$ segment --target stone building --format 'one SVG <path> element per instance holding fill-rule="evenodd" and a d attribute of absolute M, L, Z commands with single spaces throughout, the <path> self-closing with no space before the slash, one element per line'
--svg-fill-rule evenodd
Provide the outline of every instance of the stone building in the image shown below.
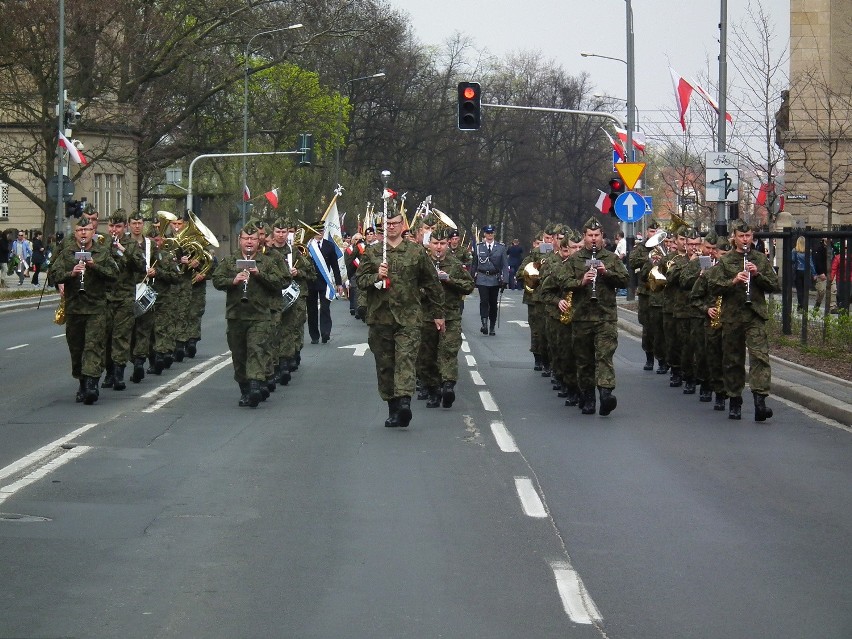
<path fill-rule="evenodd" d="M 790 87 L 776 118 L 778 141 L 785 151 L 786 211 L 778 221 L 781 226 L 801 225 L 822 228 L 852 224 L 852 2 L 848 0 L 791 0 Z"/>

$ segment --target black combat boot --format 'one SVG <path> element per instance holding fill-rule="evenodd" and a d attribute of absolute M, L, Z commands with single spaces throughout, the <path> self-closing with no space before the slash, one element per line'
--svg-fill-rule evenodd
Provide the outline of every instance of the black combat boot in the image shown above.
<path fill-rule="evenodd" d="M 755 393 L 753 392 L 755 412 L 755 422 L 762 422 L 773 416 L 773 411 L 765 405 L 766 395 Z"/>
<path fill-rule="evenodd" d="M 679 387 L 683 385 L 683 380 L 681 374 L 681 368 L 672 366 L 671 370 L 672 372 L 670 380 L 670 387 Z"/>
<path fill-rule="evenodd" d="M 260 401 L 266 401 L 270 397 L 271 393 L 269 389 L 268 384 L 264 381 L 258 381 L 259 388 L 260 394 Z"/>
<path fill-rule="evenodd" d="M 488 333 L 487 323 L 488 319 L 483 317 L 482 319 L 481 317 L 481 325 L 480 332 L 484 335 Z"/>
<path fill-rule="evenodd" d="M 298 369 L 299 365 L 295 357 L 291 357 L 293 358 L 288 358 L 287 363 L 287 367 L 290 373 L 294 372 Z"/>
<path fill-rule="evenodd" d="M 552 390 L 557 391 L 561 390 L 562 384 L 561 382 L 556 375 L 553 375 L 551 379 L 552 389 Z"/>
<path fill-rule="evenodd" d="M 533 370 L 536 371 L 541 371 L 543 367 L 541 355 L 537 354 L 534 354 L 534 365 Z"/>
<path fill-rule="evenodd" d="M 399 398 L 393 398 L 388 401 L 388 406 L 389 414 L 387 419 L 385 420 L 384 425 L 386 427 L 398 427 L 399 425 L 398 419 L 399 403 Z"/>
<path fill-rule="evenodd" d="M 163 364 L 163 369 L 169 369 L 174 361 L 174 357 L 173 352 L 168 352 L 166 353 L 162 353 L 161 356 Z"/>
<path fill-rule="evenodd" d="M 277 378 L 275 374 L 273 374 L 266 380 L 265 384 L 267 389 L 270 393 L 275 392 L 277 385 Z"/>
<path fill-rule="evenodd" d="M 292 378 L 291 373 L 289 367 L 289 360 L 285 358 L 281 358 L 279 361 L 278 372 L 278 377 L 279 383 L 286 386 Z"/>
<path fill-rule="evenodd" d="M 83 404 L 90 405 L 94 403 L 98 400 L 99 394 L 98 384 L 99 378 L 93 377 L 85 377 L 85 390 Z"/>
<path fill-rule="evenodd" d="M 114 384 L 114 371 L 112 366 L 108 363 L 106 367 L 104 379 L 101 385 L 104 388 L 112 388 Z"/>
<path fill-rule="evenodd" d="M 691 377 L 684 377 L 684 383 L 683 394 L 696 394 L 696 385 L 695 380 Z"/>
<path fill-rule="evenodd" d="M 85 377 L 81 376 L 78 381 L 79 381 L 79 387 L 74 400 L 78 403 L 82 403 L 84 401 L 86 388 L 85 383 Z"/>
<path fill-rule="evenodd" d="M 435 386 L 435 387 L 427 387 L 428 395 L 428 400 L 426 404 L 426 408 L 436 408 L 441 406 L 442 396 L 440 387 Z"/>
<path fill-rule="evenodd" d="M 295 354 L 295 358 L 296 368 L 297 370 L 301 363 L 301 350 L 297 350 Z"/>
<path fill-rule="evenodd" d="M 125 365 L 114 364 L 113 372 L 114 382 L 113 389 L 116 391 L 122 391 L 126 389 L 126 384 L 124 380 Z"/>
<path fill-rule="evenodd" d="M 199 340 L 199 338 L 190 338 L 186 344 L 186 355 L 190 358 L 194 358 L 197 353 L 197 343 Z"/>
<path fill-rule="evenodd" d="M 668 364 L 662 359 L 658 359 L 658 367 L 656 371 L 656 374 L 662 375 L 668 372 L 669 368 Z"/>
<path fill-rule="evenodd" d="M 542 377 L 550 377 L 552 373 L 551 365 L 548 359 L 543 358 L 543 368 L 541 374 Z"/>
<path fill-rule="evenodd" d="M 599 387 L 600 405 L 599 414 L 602 416 L 607 416 L 617 407 L 617 398 L 612 393 L 613 389 L 607 388 Z"/>
<path fill-rule="evenodd" d="M 495 332 L 495 323 L 493 322 L 491 322 L 488 334 L 493 337 L 496 333 Z"/>
<path fill-rule="evenodd" d="M 699 399 L 702 402 L 711 402 L 713 398 L 712 390 L 709 384 L 704 381 L 700 382 Z"/>
<path fill-rule="evenodd" d="M 567 398 L 569 394 L 569 388 L 567 384 L 562 383 L 559 385 L 559 389 L 557 393 L 557 397 L 562 398 Z"/>
<path fill-rule="evenodd" d="M 581 390 L 580 394 L 581 406 L 581 412 L 585 415 L 594 415 L 596 408 L 596 402 L 594 389 L 587 390 Z"/>
<path fill-rule="evenodd" d="M 565 406 L 577 406 L 579 402 L 579 391 L 576 387 L 572 387 L 568 386 L 568 394 L 565 401 Z"/>
<path fill-rule="evenodd" d="M 740 420 L 741 418 L 741 409 L 743 401 L 741 396 L 737 397 L 731 397 L 729 403 L 729 419 Z"/>
<path fill-rule="evenodd" d="M 412 413 L 410 405 L 411 400 L 410 396 L 403 396 L 398 399 L 398 407 L 399 407 L 397 415 L 398 423 L 399 427 L 407 427 L 412 419 Z"/>
<path fill-rule="evenodd" d="M 155 353 L 153 364 L 153 370 L 149 369 L 148 371 L 149 373 L 153 372 L 154 374 L 161 375 L 165 367 L 166 369 L 166 360 L 164 354 L 160 353 Z"/>
<path fill-rule="evenodd" d="M 186 343 L 182 341 L 176 341 L 175 346 L 173 357 L 176 362 L 182 362 L 185 357 L 185 349 Z"/>
<path fill-rule="evenodd" d="M 444 382 L 441 389 L 442 399 L 442 404 L 444 408 L 451 408 L 455 400 L 455 394 L 454 389 L 456 382 L 451 380 Z"/>
<path fill-rule="evenodd" d="M 724 392 L 717 392 L 715 396 L 715 400 L 714 404 L 713 409 L 717 411 L 724 411 L 726 407 L 726 403 L 727 397 Z"/>
<path fill-rule="evenodd" d="M 646 362 L 643 368 L 644 371 L 652 371 L 654 368 L 654 357 L 653 353 L 646 353 Z"/>
<path fill-rule="evenodd" d="M 239 386 L 241 394 L 238 404 L 241 407 L 249 407 L 249 385 L 246 381 L 242 383 L 239 383 Z"/>
<path fill-rule="evenodd" d="M 429 397 L 429 388 L 424 385 L 419 385 L 418 388 L 416 398 L 418 400 L 427 400 Z"/>
<path fill-rule="evenodd" d="M 145 357 L 134 357 L 133 362 L 133 372 L 130 378 L 131 382 L 135 383 L 139 383 L 145 376 L 145 372 L 144 367 Z"/>
<path fill-rule="evenodd" d="M 248 385 L 248 406 L 255 409 L 260 403 L 262 396 L 262 383 L 258 380 L 249 380 Z"/>

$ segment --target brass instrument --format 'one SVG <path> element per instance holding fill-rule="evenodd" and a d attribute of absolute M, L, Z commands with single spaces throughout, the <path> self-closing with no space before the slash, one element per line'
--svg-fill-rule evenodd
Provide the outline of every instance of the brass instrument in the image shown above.
<path fill-rule="evenodd" d="M 540 283 L 540 275 L 541 261 L 530 261 L 524 268 L 523 272 L 524 288 L 526 292 L 531 293 L 537 288 Z"/>
<path fill-rule="evenodd" d="M 188 211 L 188 219 L 181 230 L 175 235 L 174 240 L 184 255 L 188 257 L 189 261 L 199 261 L 197 272 L 205 276 L 209 273 L 213 263 L 213 255 L 205 249 L 209 246 L 219 247 L 219 243 L 215 236 L 192 211 Z"/>
<path fill-rule="evenodd" d="M 55 312 L 54 317 L 54 323 L 58 325 L 63 325 L 66 323 L 65 306 L 65 299 L 64 295 L 60 298 L 60 302 Z"/>
<path fill-rule="evenodd" d="M 716 317 L 710 319 L 710 327 L 713 329 L 717 329 L 721 327 L 722 301 L 722 296 L 718 295 L 715 301 L 714 307 L 716 310 Z"/>
<path fill-rule="evenodd" d="M 666 256 L 666 251 L 664 241 L 669 235 L 664 231 L 659 231 L 645 242 L 645 246 L 651 249 L 648 257 L 655 256 L 661 259 Z M 652 268 L 648 276 L 648 288 L 653 292 L 657 292 L 665 288 L 667 281 L 666 276 L 660 271 L 659 267 L 656 263 Z"/>
<path fill-rule="evenodd" d="M 571 323 L 573 319 L 573 291 L 568 292 L 564 299 L 567 305 L 567 309 L 560 314 L 559 320 L 563 325 L 567 325 Z"/>

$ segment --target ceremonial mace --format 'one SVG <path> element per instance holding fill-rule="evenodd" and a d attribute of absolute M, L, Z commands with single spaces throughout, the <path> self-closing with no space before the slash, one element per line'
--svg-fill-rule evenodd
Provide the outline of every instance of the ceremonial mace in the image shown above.
<path fill-rule="evenodd" d="M 387 242 L 388 202 L 391 196 L 388 186 L 391 173 L 389 170 L 382 170 L 381 175 L 384 184 L 383 201 L 383 246 L 382 263 L 387 265 Z M 389 276 L 375 283 L 376 288 L 381 289 L 385 289 L 389 288 L 390 282 Z"/>

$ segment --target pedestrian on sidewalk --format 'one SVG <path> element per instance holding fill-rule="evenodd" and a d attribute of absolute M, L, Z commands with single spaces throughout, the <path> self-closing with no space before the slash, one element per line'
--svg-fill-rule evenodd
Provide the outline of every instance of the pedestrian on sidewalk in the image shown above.
<path fill-rule="evenodd" d="M 10 250 L 10 246 L 8 234 L 4 232 L 5 233 L 0 233 L 0 288 L 7 288 L 6 280 L 8 265 Z"/>
<path fill-rule="evenodd" d="M 32 255 L 32 244 L 25 238 L 25 234 L 22 230 L 17 233 L 17 239 L 12 243 L 11 256 L 15 258 L 15 272 L 19 278 L 19 286 L 22 285 L 27 272 L 29 272 Z"/>
<path fill-rule="evenodd" d="M 42 240 L 42 232 L 37 230 L 32 241 L 32 274 L 33 272 L 31 283 L 35 286 L 39 286 L 39 274 L 42 270 L 46 257 L 44 244 Z"/>

